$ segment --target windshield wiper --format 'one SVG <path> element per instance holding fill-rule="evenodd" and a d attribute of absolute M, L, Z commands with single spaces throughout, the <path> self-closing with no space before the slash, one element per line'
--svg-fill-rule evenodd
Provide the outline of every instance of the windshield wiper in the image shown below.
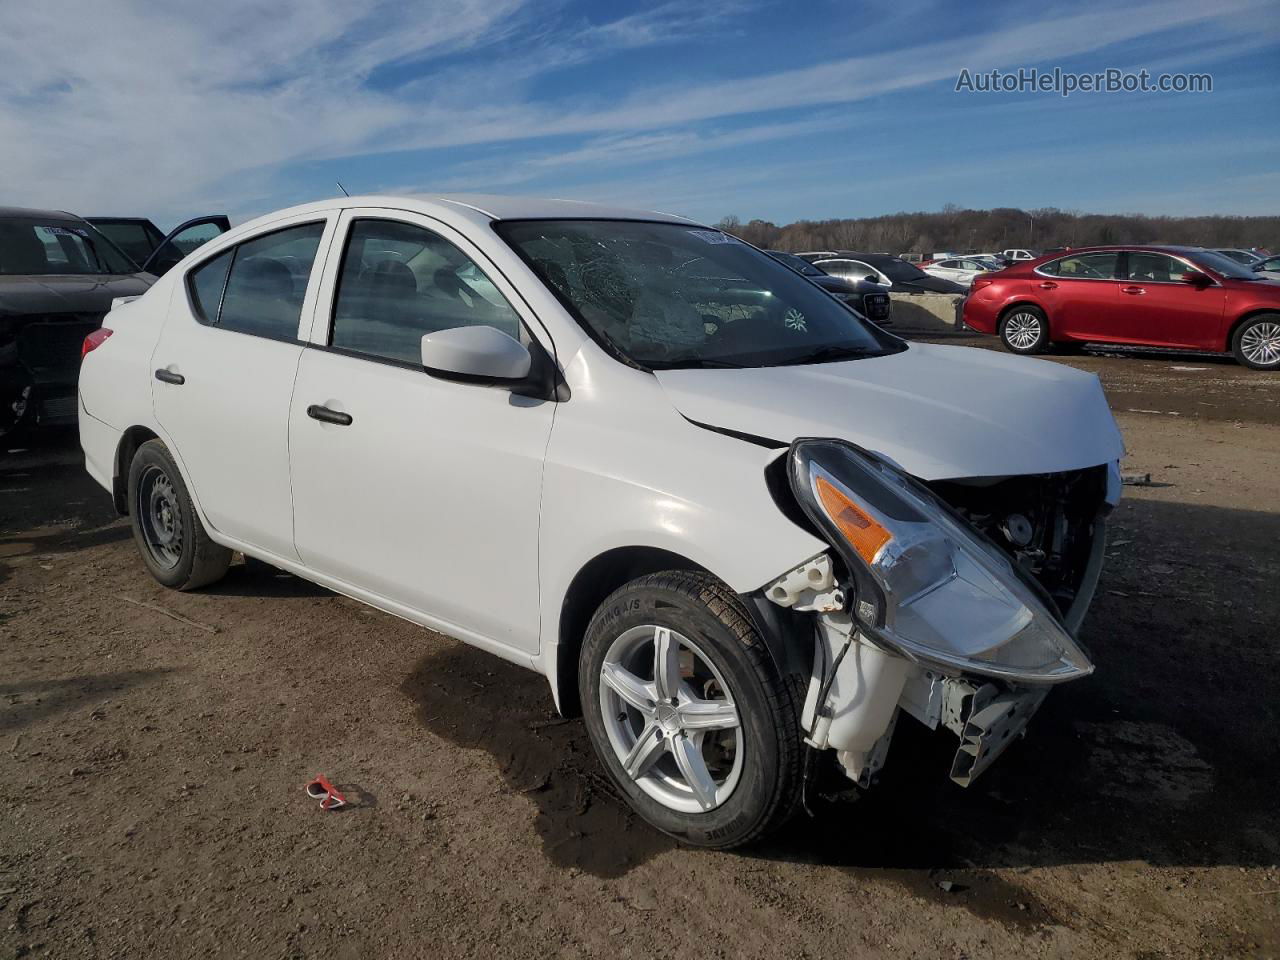
<path fill-rule="evenodd" d="M 658 361 L 649 363 L 650 369 L 743 369 L 745 365 L 725 359 L 713 358 L 688 357 L 669 360 Z"/>
<path fill-rule="evenodd" d="M 854 347 L 843 345 L 828 345 L 814 350 L 809 353 L 788 359 L 777 365 L 801 365 L 880 356 L 883 351 L 879 350 Z"/>

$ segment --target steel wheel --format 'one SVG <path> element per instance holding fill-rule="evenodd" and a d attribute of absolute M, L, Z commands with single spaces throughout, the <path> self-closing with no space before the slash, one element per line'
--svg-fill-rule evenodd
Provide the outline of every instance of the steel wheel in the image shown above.
<path fill-rule="evenodd" d="M 1280 323 L 1267 321 L 1252 324 L 1243 331 L 1240 337 L 1239 348 L 1244 357 L 1253 364 L 1260 366 L 1272 366 L 1280 363 Z"/>
<path fill-rule="evenodd" d="M 1042 335 L 1041 319 L 1032 313 L 1019 311 L 1009 316 L 1005 322 L 1005 338 L 1010 345 L 1019 350 L 1028 350 L 1036 346 Z"/>
<path fill-rule="evenodd" d="M 166 571 L 174 568 L 181 562 L 184 538 L 184 518 L 176 488 L 166 472 L 157 465 L 150 464 L 142 471 L 137 484 L 135 510 L 140 523 L 145 545 L 155 563 Z"/>
<path fill-rule="evenodd" d="M 738 710 L 725 679 L 699 647 L 682 634 L 656 624 L 631 627 L 614 640 L 605 655 L 600 672 L 599 696 L 607 737 L 623 770 L 645 793 L 669 809 L 684 813 L 703 813 L 719 807 L 731 796 L 741 777 L 744 759 Z"/>

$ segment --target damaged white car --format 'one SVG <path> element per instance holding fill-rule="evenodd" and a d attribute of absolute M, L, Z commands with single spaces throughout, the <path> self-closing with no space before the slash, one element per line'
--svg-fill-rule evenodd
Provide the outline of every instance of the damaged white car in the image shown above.
<path fill-rule="evenodd" d="M 1106 515 L 1119 499 L 1120 436 L 1095 377 L 1062 366 L 979 350 L 904 343 L 768 255 L 721 232 L 677 217 L 570 202 L 486 197 L 421 200 L 368 197 L 297 206 L 239 227 L 199 248 L 136 300 L 118 304 L 87 342 L 80 381 L 80 430 L 88 469 L 130 517 L 143 562 L 163 585 L 190 590 L 220 578 L 236 550 L 545 674 L 561 713 L 582 713 L 604 768 L 646 821 L 690 843 L 729 848 L 758 838 L 793 813 L 813 765 L 833 761 L 861 787 L 887 762 L 897 719 L 949 728 L 959 739 L 951 777 L 966 785 L 1023 729 L 1052 685 L 1087 675 L 1094 668 L 1075 638 L 1098 579 Z M 502 710 L 501 693 L 476 708 Z"/>

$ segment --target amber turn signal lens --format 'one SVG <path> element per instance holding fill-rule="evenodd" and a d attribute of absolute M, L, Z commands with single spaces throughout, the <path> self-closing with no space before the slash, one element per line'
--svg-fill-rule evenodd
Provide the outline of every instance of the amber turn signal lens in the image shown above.
<path fill-rule="evenodd" d="M 816 488 L 819 499 L 828 515 L 863 560 L 871 564 L 881 547 L 892 540 L 892 534 L 861 509 L 847 496 L 823 477 L 816 477 Z"/>

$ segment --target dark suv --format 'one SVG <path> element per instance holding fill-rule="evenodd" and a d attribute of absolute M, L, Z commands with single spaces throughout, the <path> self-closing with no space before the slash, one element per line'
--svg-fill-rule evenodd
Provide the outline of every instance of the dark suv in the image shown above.
<path fill-rule="evenodd" d="M 830 275 L 797 255 L 781 251 L 767 250 L 771 256 L 800 273 L 871 321 L 881 326 L 891 325 L 891 300 L 884 287 L 863 279 L 850 279 Z"/>

